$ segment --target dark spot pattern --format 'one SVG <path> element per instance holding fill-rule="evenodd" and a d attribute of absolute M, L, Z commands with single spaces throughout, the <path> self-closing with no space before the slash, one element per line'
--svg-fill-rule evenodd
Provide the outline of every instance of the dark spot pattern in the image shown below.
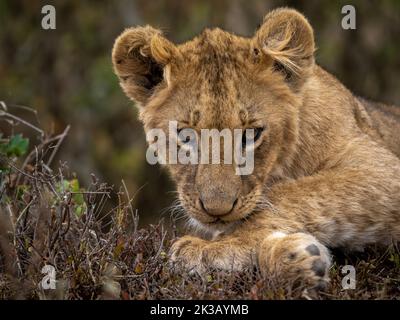
<path fill-rule="evenodd" d="M 314 271 L 317 276 L 323 277 L 325 275 L 326 263 L 319 259 L 318 259 L 313 262 L 311 270 L 312 269 Z"/>
<path fill-rule="evenodd" d="M 318 247 L 314 244 L 310 244 L 312 245 L 307 246 L 305 250 L 312 256 L 318 256 L 320 255 L 320 251 Z"/>

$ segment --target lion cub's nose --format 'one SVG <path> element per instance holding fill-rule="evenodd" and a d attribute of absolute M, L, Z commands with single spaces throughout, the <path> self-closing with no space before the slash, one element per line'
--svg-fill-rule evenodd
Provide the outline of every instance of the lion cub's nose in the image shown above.
<path fill-rule="evenodd" d="M 208 214 L 212 216 L 222 216 L 227 214 L 231 212 L 237 203 L 239 198 L 235 197 L 230 197 L 226 196 L 218 197 L 207 197 L 201 196 L 199 199 L 202 209 Z"/>
<path fill-rule="evenodd" d="M 200 164 L 196 176 L 196 191 L 198 192 L 199 200 L 198 206 L 206 213 L 211 216 L 217 217 L 221 217 L 230 213 L 238 203 L 238 198 L 240 195 L 242 183 L 241 176 L 235 174 L 235 166 L 228 164 L 210 164 L 206 165 Z"/>

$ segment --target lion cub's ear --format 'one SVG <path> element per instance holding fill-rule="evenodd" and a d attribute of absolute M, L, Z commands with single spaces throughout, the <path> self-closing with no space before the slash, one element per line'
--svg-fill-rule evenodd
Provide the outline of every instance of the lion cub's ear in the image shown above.
<path fill-rule="evenodd" d="M 121 86 L 128 97 L 129 97 L 141 106 L 145 105 L 157 86 L 163 82 L 168 83 L 169 77 L 168 73 L 165 67 L 177 57 L 178 51 L 175 45 L 162 36 L 162 32 L 149 26 L 130 28 L 124 31 L 116 40 L 112 52 L 112 59 L 115 72 L 119 78 Z"/>
<path fill-rule="evenodd" d="M 309 71 L 314 63 L 314 54 L 315 48 L 313 30 L 309 23 L 303 15 L 295 10 L 285 8 L 281 8 L 273 11 L 266 15 L 261 26 L 256 33 L 253 39 L 253 46 L 256 53 L 261 52 L 265 55 L 266 59 L 262 59 L 268 62 L 275 71 L 283 73 L 287 81 L 294 85 L 299 85 L 302 79 L 306 78 Z"/>

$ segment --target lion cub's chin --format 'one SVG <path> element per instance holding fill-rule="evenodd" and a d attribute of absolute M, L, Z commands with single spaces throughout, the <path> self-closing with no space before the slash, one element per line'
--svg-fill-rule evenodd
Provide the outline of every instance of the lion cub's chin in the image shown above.
<path fill-rule="evenodd" d="M 224 235 L 232 233 L 241 223 L 241 220 L 228 222 L 219 221 L 210 223 L 204 223 L 192 217 L 190 217 L 188 221 L 188 225 L 190 229 L 191 229 L 196 233 L 200 234 L 204 237 L 215 239 L 219 236 L 223 234 Z"/>

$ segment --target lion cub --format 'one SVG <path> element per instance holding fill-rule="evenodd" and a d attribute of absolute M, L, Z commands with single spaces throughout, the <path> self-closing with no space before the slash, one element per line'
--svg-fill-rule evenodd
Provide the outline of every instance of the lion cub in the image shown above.
<path fill-rule="evenodd" d="M 170 120 L 178 122 L 178 130 L 190 128 L 198 132 L 202 129 L 254 129 L 254 171 L 247 175 L 235 175 L 236 164 L 168 164 L 169 171 L 176 182 L 180 201 L 192 225 L 211 233 L 212 237 L 185 236 L 175 242 L 171 250 L 171 259 L 188 269 L 203 272 L 206 268 L 245 269 L 256 261 L 263 272 L 299 279 L 309 286 L 324 287 L 329 280 L 328 271 L 332 260 L 327 248 L 340 247 L 359 249 L 371 243 L 386 245 L 400 240 L 400 109 L 371 103 L 356 97 L 337 80 L 315 63 L 314 54 L 315 48 L 313 30 L 306 18 L 297 11 L 285 8 L 275 10 L 266 15 L 261 26 L 251 38 L 240 37 L 219 29 L 206 30 L 191 41 L 176 46 L 164 37 L 160 31 L 149 26 L 126 29 L 116 40 L 112 54 L 113 65 L 124 92 L 138 105 L 146 133 L 155 127 L 167 132 Z"/>

